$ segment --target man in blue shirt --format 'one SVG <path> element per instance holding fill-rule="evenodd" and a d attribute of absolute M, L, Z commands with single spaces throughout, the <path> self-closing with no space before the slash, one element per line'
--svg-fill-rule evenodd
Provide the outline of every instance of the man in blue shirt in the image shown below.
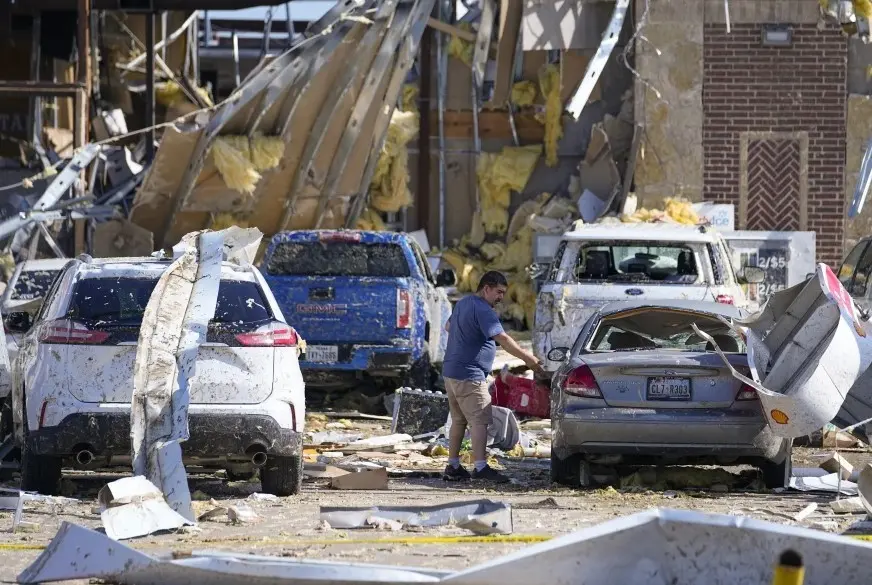
<path fill-rule="evenodd" d="M 486 456 L 487 430 L 492 421 L 491 404 L 487 378 L 493 367 L 497 343 L 510 354 L 522 360 L 534 371 L 541 371 L 537 358 L 520 347 L 504 330 L 494 307 L 502 301 L 508 286 L 505 276 L 501 272 L 489 271 L 482 276 L 476 294 L 461 299 L 455 306 L 447 327 L 449 333 L 443 367 L 443 373 L 452 421 L 449 440 L 449 460 L 442 479 L 451 481 L 477 479 L 503 483 L 508 481 L 507 477 L 488 466 Z M 472 475 L 460 464 L 459 453 L 468 424 L 475 467 Z"/>

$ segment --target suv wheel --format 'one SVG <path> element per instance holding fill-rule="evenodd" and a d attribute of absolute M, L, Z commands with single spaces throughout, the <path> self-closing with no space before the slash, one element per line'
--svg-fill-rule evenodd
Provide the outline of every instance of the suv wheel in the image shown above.
<path fill-rule="evenodd" d="M 62 475 L 62 458 L 34 455 L 26 445 L 21 448 L 21 489 L 25 491 L 35 491 L 43 495 L 58 495 L 60 491 L 60 482 Z"/>
<path fill-rule="evenodd" d="M 766 489 L 788 488 L 792 471 L 792 457 L 789 452 L 782 462 L 777 464 L 770 461 L 763 462 L 760 467 Z"/>
<path fill-rule="evenodd" d="M 296 495 L 301 490 L 302 476 L 302 456 L 278 457 L 270 456 L 264 466 L 260 471 L 261 482 L 263 492 L 281 497 Z"/>

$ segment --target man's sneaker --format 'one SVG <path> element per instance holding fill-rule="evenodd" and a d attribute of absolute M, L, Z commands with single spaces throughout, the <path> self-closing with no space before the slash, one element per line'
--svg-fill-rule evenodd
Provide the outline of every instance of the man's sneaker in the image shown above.
<path fill-rule="evenodd" d="M 486 465 L 481 471 L 474 470 L 472 474 L 472 479 L 475 480 L 488 481 L 496 483 L 507 483 L 511 480 L 508 477 Z"/>
<path fill-rule="evenodd" d="M 468 481 L 471 477 L 469 473 L 462 465 L 455 467 L 449 464 L 446 467 L 442 477 L 443 481 Z"/>

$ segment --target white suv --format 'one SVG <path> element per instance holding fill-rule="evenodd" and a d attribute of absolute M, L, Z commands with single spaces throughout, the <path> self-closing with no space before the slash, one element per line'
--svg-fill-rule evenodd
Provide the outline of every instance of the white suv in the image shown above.
<path fill-rule="evenodd" d="M 22 340 L 14 372 L 12 405 L 15 437 L 21 449 L 22 489 L 56 494 L 64 462 L 83 469 L 130 465 L 131 447 L 130 436 L 134 365 L 142 317 L 157 280 L 172 262 L 153 258 L 93 259 L 85 256 L 69 263 L 49 290 L 32 329 Z M 191 385 L 189 416 L 190 439 L 181 445 L 186 465 L 226 469 L 231 478 L 259 468 L 263 491 L 284 497 L 299 492 L 302 473 L 302 436 L 304 420 L 304 385 L 298 362 L 298 333 L 286 323 L 269 287 L 257 269 L 224 262 L 215 316 L 209 325 L 207 342 L 200 347 L 196 373 Z"/>
<path fill-rule="evenodd" d="M 554 373 L 562 363 L 548 359 L 549 352 L 556 348 L 571 348 L 587 319 L 604 305 L 615 301 L 675 299 L 720 302 L 747 309 L 749 304 L 734 272 L 727 243 L 719 232 L 705 228 L 649 223 L 643 224 L 595 224 L 581 225 L 563 235 L 538 296 L 533 331 L 533 352 L 541 361 L 545 370 Z M 758 269 L 745 267 L 745 277 L 751 281 L 761 281 L 763 276 Z"/>

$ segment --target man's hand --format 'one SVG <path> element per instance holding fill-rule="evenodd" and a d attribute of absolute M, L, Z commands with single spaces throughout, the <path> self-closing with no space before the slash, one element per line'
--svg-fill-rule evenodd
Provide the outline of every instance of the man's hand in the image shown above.
<path fill-rule="evenodd" d="M 525 359 L 525 363 L 529 369 L 530 369 L 536 374 L 543 374 L 544 370 L 542 367 L 541 363 L 534 355 L 529 355 L 528 359 Z"/>
<path fill-rule="evenodd" d="M 501 333 L 493 338 L 501 347 L 511 355 L 521 360 L 531 369 L 536 373 L 540 373 L 544 371 L 541 366 L 538 359 L 534 355 L 520 347 L 517 342 L 505 333 Z"/>

